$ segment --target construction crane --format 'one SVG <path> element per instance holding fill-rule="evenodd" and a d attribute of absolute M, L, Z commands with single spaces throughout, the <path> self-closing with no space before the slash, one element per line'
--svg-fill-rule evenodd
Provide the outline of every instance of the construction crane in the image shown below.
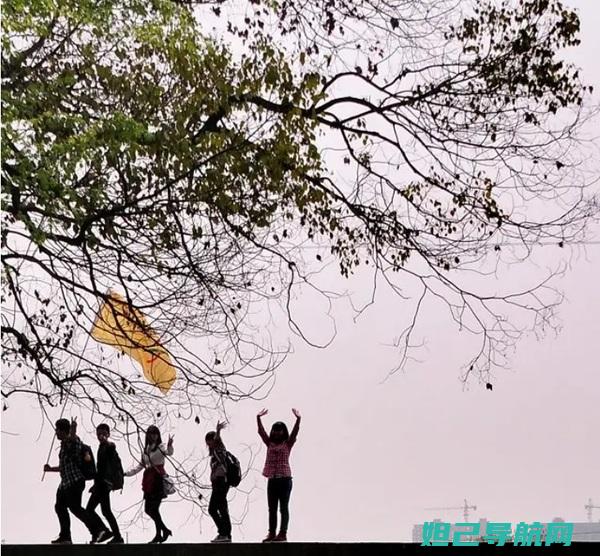
<path fill-rule="evenodd" d="M 477 510 L 477 506 L 473 505 L 469 505 L 466 499 L 464 499 L 464 503 L 462 506 L 450 507 L 439 507 L 425 508 L 425 510 L 433 511 L 458 510 L 463 510 L 465 523 L 469 522 L 468 521 L 469 515 L 469 510 Z"/>
<path fill-rule="evenodd" d="M 587 503 L 584 507 L 587 511 L 588 522 L 592 523 L 592 510 L 595 509 L 600 509 L 600 506 L 596 505 L 594 505 L 591 498 L 590 498 Z"/>

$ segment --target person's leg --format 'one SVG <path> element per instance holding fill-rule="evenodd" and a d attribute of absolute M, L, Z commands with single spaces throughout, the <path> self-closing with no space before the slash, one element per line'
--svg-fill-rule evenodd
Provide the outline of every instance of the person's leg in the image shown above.
<path fill-rule="evenodd" d="M 162 498 L 159 498 L 157 502 L 156 509 L 156 513 L 159 525 L 161 532 L 163 538 L 161 542 L 167 539 L 166 538 L 172 534 L 171 530 L 166 526 L 162 518 L 160 511 L 160 507 L 162 502 Z"/>
<path fill-rule="evenodd" d="M 268 503 L 269 519 L 269 534 L 274 535 L 276 531 L 277 527 L 277 520 L 278 498 L 277 479 L 268 479 L 267 490 Z"/>
<path fill-rule="evenodd" d="M 82 506 L 82 497 L 85 486 L 85 481 L 81 480 L 67 489 L 68 493 L 68 501 L 67 501 L 69 510 L 84 524 L 92 536 L 95 537 L 102 529 L 96 529 L 94 521 L 90 517 L 87 511 Z"/>
<path fill-rule="evenodd" d="M 167 528 L 162 519 L 160 511 L 160 506 L 162 502 L 162 498 L 159 497 L 150 499 L 149 510 L 146 510 L 146 512 L 154 521 L 158 537 L 159 536 L 166 536 L 167 532 L 170 536 L 171 531 Z"/>
<path fill-rule="evenodd" d="M 71 540 L 70 519 L 67 502 L 66 489 L 62 489 L 59 487 L 56 494 L 55 511 L 59 519 L 60 527 L 59 540 Z"/>
<path fill-rule="evenodd" d="M 155 527 L 156 532 L 155 539 L 156 541 L 161 537 L 162 529 L 162 521 L 158 510 L 158 506 L 160 502 L 160 499 L 152 498 L 147 498 L 145 501 L 145 513 L 153 520 Z"/>
<path fill-rule="evenodd" d="M 223 478 L 219 485 L 218 509 L 220 516 L 221 525 L 220 534 L 227 537 L 231 537 L 231 523 L 228 508 L 227 496 L 229 489 L 229 487 Z"/>
<path fill-rule="evenodd" d="M 90 497 L 86 506 L 86 510 L 88 514 L 91 523 L 96 531 L 102 531 L 107 529 L 104 523 L 100 517 L 96 512 L 96 509 L 99 504 L 101 504 L 101 493 L 99 489 L 98 485 L 94 485 Z"/>
<path fill-rule="evenodd" d="M 221 535 L 222 525 L 219 503 L 219 499 L 220 493 L 216 482 L 213 482 L 212 487 L 210 501 L 209 499 L 208 512 L 213 520 L 217 528 L 218 534 Z"/>
<path fill-rule="evenodd" d="M 280 533 L 286 536 L 289 522 L 289 503 L 292 487 L 292 478 L 280 479 L 281 483 L 279 493 L 279 499 L 281 515 L 281 522 Z"/>
<path fill-rule="evenodd" d="M 121 538 L 121 536 L 116 518 L 112 512 L 110 501 L 110 490 L 107 486 L 100 492 L 100 501 L 101 509 L 102 513 L 106 519 L 115 538 Z"/>

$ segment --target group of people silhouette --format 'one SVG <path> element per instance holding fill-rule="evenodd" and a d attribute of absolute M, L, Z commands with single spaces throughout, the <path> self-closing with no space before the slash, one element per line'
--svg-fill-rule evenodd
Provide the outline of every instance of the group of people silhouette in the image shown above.
<path fill-rule="evenodd" d="M 116 446 L 110 439 L 110 427 L 104 423 L 97 426 L 96 433 L 99 444 L 95 461 L 90 447 L 84 444 L 77 434 L 77 421 L 60 418 L 55 425 L 56 438 L 60 441 L 59 464 L 55 466 L 45 465 L 44 472 L 59 472 L 61 480 L 56 493 L 55 509 L 60 525 L 60 534 L 51 544 L 72 544 L 70 512 L 84 524 L 92 536 L 91 543 L 119 544 L 125 542 L 111 508 L 110 495 L 112 491 L 123 489 L 124 477 L 131 477 L 143 471 L 142 486 L 145 512 L 155 524 L 155 535 L 149 543 L 164 543 L 173 533 L 164 523 L 160 510 L 162 500 L 174 491 L 174 486 L 165 470 L 165 458 L 174 454 L 173 435 L 164 444 L 159 428 L 153 425 L 147 428 L 143 451 L 139 460 L 130 470 L 124 471 Z M 266 446 L 266 457 L 263 474 L 267 479 L 268 533 L 263 542 L 286 542 L 289 521 L 289 503 L 292 487 L 292 475 L 289 462 L 290 452 L 296 441 L 302 417 L 296 409 L 292 410 L 296 420 L 290 434 L 284 422 L 278 421 L 273 424 L 268 435 L 261 420 L 268 412 L 265 408 L 257 416 L 258 434 Z M 217 536 L 210 542 L 219 543 L 230 543 L 232 529 L 227 500 L 229 489 L 238 485 L 241 478 L 239 462 L 226 448 L 221 435 L 226 423 L 218 422 L 215 430 L 204 435 L 210 458 L 211 493 L 208 510 L 217 528 Z M 93 481 L 87 506 L 81 506 L 87 479 Z M 108 527 L 96 511 L 99 505 Z M 279 531 L 277 531 L 278 511 L 281 515 Z"/>

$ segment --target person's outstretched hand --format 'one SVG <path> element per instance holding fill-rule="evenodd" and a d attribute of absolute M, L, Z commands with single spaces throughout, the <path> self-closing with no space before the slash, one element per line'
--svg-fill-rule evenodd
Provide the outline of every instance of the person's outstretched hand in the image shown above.
<path fill-rule="evenodd" d="M 301 417 L 300 413 L 297 409 L 293 408 L 292 407 L 292 411 L 296 418 L 300 419 Z"/>
<path fill-rule="evenodd" d="M 268 414 L 268 409 L 262 409 L 258 414 L 257 416 L 260 417 L 262 417 Z"/>
<path fill-rule="evenodd" d="M 77 436 L 77 419 L 76 417 L 72 417 L 70 423 L 70 427 L 68 435 L 68 438 L 72 440 L 76 438 Z"/>
<path fill-rule="evenodd" d="M 173 443 L 174 437 L 173 435 L 169 435 L 168 442 L 168 447 L 171 447 Z"/>
<path fill-rule="evenodd" d="M 216 426 L 216 431 L 219 432 L 226 427 L 226 422 L 218 422 Z"/>

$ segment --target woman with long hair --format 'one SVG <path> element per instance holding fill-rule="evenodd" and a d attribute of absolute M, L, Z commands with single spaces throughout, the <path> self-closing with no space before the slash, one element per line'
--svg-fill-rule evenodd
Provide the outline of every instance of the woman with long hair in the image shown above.
<path fill-rule="evenodd" d="M 286 542 L 289 519 L 289 503 L 292 487 L 292 475 L 289 463 L 290 452 L 296 441 L 299 430 L 301 416 L 297 409 L 291 409 L 297 420 L 290 434 L 285 423 L 278 421 L 273 424 L 268 436 L 260 419 L 267 414 L 269 410 L 263 409 L 257 416 L 258 433 L 267 447 L 266 459 L 263 474 L 268 479 L 267 488 L 269 523 L 269 532 L 263 542 Z M 281 514 L 281 523 L 279 532 L 276 536 L 277 522 L 277 514 L 278 506 Z"/>
<path fill-rule="evenodd" d="M 165 472 L 164 466 L 166 456 L 170 456 L 174 453 L 173 444 L 173 436 L 169 437 L 167 445 L 163 445 L 160 430 L 153 425 L 147 428 L 144 448 L 141 460 L 136 466 L 123 475 L 132 476 L 143 470 L 142 488 L 145 502 L 144 511 L 153 521 L 155 525 L 156 533 L 150 543 L 164 543 L 173 532 L 165 526 L 160 513 L 161 500 L 166 497 L 164 492 L 163 479 Z"/>
<path fill-rule="evenodd" d="M 227 481 L 227 470 L 226 449 L 221 436 L 222 429 L 225 428 L 225 423 L 218 422 L 215 431 L 211 431 L 206 434 L 205 439 L 211 459 L 210 463 L 211 469 L 211 475 L 210 477 L 212 489 L 208 509 L 209 514 L 217 526 L 218 534 L 211 542 L 216 543 L 231 543 L 231 530 L 232 530 L 228 507 L 227 496 L 230 487 Z"/>

